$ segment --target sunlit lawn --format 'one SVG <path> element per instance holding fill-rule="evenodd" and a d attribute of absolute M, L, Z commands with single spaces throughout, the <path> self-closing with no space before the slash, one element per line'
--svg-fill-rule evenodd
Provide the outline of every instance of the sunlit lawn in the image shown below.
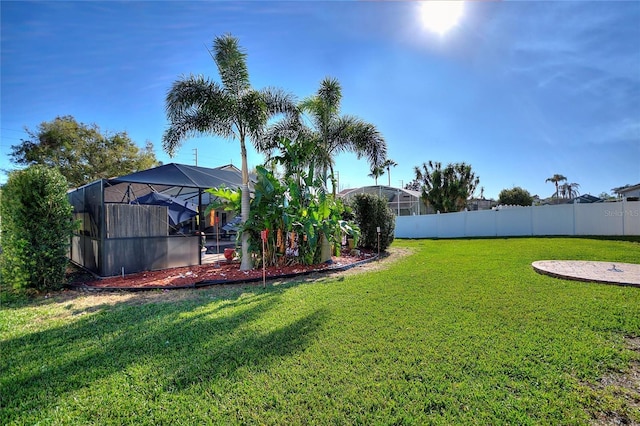
<path fill-rule="evenodd" d="M 560 280 L 536 274 L 529 264 L 540 259 L 584 259 L 629 262 L 640 261 L 640 242 L 561 238 L 395 241 L 393 248 L 411 254 L 397 260 L 386 258 L 387 268 L 367 273 L 328 276 L 320 280 L 267 286 L 225 287 L 146 294 L 62 294 L 3 307 L 0 316 L 0 424 L 506 424 L 584 424 L 600 413 L 613 412 L 622 417 L 640 423 L 636 392 L 598 385 L 598 380 L 612 371 L 625 371 L 640 354 L 625 348 L 625 337 L 640 337 L 640 289 Z"/>

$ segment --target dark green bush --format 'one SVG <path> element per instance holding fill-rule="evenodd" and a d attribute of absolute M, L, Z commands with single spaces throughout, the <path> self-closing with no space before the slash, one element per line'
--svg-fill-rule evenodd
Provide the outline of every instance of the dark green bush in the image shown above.
<path fill-rule="evenodd" d="M 509 205 L 531 206 L 533 202 L 533 198 L 528 191 L 520 187 L 514 187 L 510 189 L 504 189 L 500 192 L 499 197 L 498 204 Z"/>
<path fill-rule="evenodd" d="M 3 190 L 0 205 L 2 254 L 0 258 L 0 266 L 3 291 L 9 290 L 18 291 L 30 290 L 42 291 L 60 289 L 64 283 L 65 271 L 68 262 L 67 254 L 70 237 L 74 224 L 72 220 L 72 208 L 67 199 L 67 180 L 55 169 L 39 166 L 32 166 L 26 169 L 12 172 Z"/>
<path fill-rule="evenodd" d="M 380 250 L 383 251 L 394 241 L 395 220 L 395 216 L 392 210 L 388 207 L 388 203 L 386 199 L 374 194 L 356 194 L 350 202 L 355 217 L 355 221 L 360 228 L 361 234 L 357 244 L 361 248 L 377 250 L 378 246 L 378 240 L 377 227 L 380 227 Z"/>

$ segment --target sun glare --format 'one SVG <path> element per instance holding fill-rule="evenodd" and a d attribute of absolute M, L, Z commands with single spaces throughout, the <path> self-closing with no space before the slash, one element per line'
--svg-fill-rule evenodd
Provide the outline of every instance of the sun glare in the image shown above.
<path fill-rule="evenodd" d="M 420 13 L 422 22 L 426 29 L 440 35 L 444 35 L 448 31 L 456 25 L 462 16 L 464 9 L 464 2 L 461 0 L 426 0 L 421 3 L 420 8 Z"/>

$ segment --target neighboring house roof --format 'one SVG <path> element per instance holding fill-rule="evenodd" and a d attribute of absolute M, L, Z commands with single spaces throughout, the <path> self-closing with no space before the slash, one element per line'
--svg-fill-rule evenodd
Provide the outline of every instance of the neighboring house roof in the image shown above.
<path fill-rule="evenodd" d="M 612 189 L 612 191 L 620 195 L 624 196 L 624 195 L 637 192 L 640 193 L 640 183 L 633 185 L 626 185 L 621 187 L 615 188 Z"/>
<path fill-rule="evenodd" d="M 600 198 L 589 194 L 584 194 L 579 196 L 572 199 L 571 202 L 578 203 L 593 203 L 602 202 L 604 201 Z"/>

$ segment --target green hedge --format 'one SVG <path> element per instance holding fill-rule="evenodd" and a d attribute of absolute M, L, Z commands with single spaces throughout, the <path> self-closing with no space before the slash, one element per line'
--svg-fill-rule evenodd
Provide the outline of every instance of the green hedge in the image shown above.
<path fill-rule="evenodd" d="M 350 205 L 355 216 L 355 221 L 360 228 L 361 234 L 357 245 L 361 248 L 376 250 L 378 249 L 378 238 L 377 227 L 380 227 L 380 251 L 383 251 L 390 246 L 394 239 L 395 221 L 395 216 L 392 210 L 388 207 L 388 203 L 386 199 L 374 194 L 361 194 L 356 194 L 351 200 Z"/>
<path fill-rule="evenodd" d="M 68 247 L 74 223 L 72 219 L 72 208 L 67 199 L 67 181 L 57 170 L 41 166 L 32 166 L 26 169 L 12 172 L 3 190 L 0 204 L 2 257 L 0 257 L 1 283 L 3 291 L 10 290 L 18 291 L 27 290 L 45 291 L 59 289 L 64 284 L 65 270 L 68 263 Z"/>

